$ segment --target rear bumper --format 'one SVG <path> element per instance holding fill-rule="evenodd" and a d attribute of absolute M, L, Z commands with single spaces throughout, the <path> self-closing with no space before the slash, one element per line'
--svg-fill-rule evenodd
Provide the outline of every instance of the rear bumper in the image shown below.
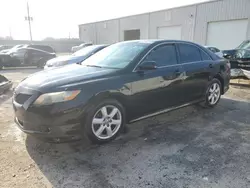
<path fill-rule="evenodd" d="M 221 76 L 223 80 L 224 84 L 222 85 L 224 85 L 223 89 L 222 94 L 224 94 L 229 90 L 230 80 L 230 72 L 223 72 L 225 73 L 221 74 Z"/>

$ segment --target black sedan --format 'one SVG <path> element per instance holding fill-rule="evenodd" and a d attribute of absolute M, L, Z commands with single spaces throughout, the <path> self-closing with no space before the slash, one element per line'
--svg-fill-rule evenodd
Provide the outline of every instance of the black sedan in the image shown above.
<path fill-rule="evenodd" d="M 45 138 L 51 141 L 65 141 L 69 139 L 78 139 L 85 135 L 93 142 L 98 143 L 103 143 L 114 139 L 123 129 L 125 124 L 153 116 L 196 103 L 201 103 L 207 107 L 214 107 L 219 102 L 220 98 L 229 88 L 230 70 L 230 66 L 227 60 L 220 58 L 205 48 L 194 43 L 182 41 L 158 40 L 143 40 L 139 41 L 133 41 L 116 43 L 104 49 L 86 60 L 83 65 L 75 64 L 46 71 L 42 71 L 30 76 L 21 82 L 16 88 L 14 92 L 13 104 L 17 126 L 25 133 L 35 135 L 40 138 Z"/>
<path fill-rule="evenodd" d="M 11 51 L 11 53 L 1 54 L 0 55 L 0 69 L 4 67 L 11 67 L 28 66 L 32 66 L 43 67 L 44 65 L 48 60 L 53 58 L 56 57 L 55 53 L 52 53 L 38 49 L 32 48 L 26 47 L 28 48 L 19 48 L 14 51 Z"/>

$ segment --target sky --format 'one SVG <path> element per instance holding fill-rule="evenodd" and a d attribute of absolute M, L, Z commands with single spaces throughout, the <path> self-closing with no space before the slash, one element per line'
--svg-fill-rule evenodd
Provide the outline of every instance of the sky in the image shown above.
<path fill-rule="evenodd" d="M 30 14 L 33 18 L 32 24 L 32 30 L 33 40 L 42 40 L 47 37 L 60 38 L 66 38 L 71 37 L 78 38 L 78 25 L 81 24 L 98 21 L 126 16 L 170 8 L 207 1 L 208 0 L 29 0 Z M 27 15 L 27 0 L 0 0 L 1 9 L 0 14 L 0 37 L 12 36 L 14 39 L 21 40 L 29 40 L 29 33 L 28 22 L 24 20 Z"/>

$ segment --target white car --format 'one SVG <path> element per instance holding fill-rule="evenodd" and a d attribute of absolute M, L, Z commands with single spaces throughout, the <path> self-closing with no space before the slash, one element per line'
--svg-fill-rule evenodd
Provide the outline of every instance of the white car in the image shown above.
<path fill-rule="evenodd" d="M 223 57 L 223 55 L 222 51 L 217 48 L 213 46 L 206 46 L 204 47 L 208 49 L 220 57 L 224 58 Z"/>
<path fill-rule="evenodd" d="M 78 46 L 73 46 L 71 50 L 73 53 L 85 47 L 90 46 L 93 44 L 91 43 L 83 43 Z"/>

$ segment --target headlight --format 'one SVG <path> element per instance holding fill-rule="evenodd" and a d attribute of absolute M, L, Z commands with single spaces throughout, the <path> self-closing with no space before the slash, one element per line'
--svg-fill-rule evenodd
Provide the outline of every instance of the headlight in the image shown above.
<path fill-rule="evenodd" d="M 80 90 L 77 90 L 73 91 L 66 91 L 50 93 L 43 94 L 37 98 L 35 102 L 34 101 L 34 105 L 38 106 L 45 105 L 49 105 L 55 103 L 64 102 L 72 100 L 81 92 Z"/>

